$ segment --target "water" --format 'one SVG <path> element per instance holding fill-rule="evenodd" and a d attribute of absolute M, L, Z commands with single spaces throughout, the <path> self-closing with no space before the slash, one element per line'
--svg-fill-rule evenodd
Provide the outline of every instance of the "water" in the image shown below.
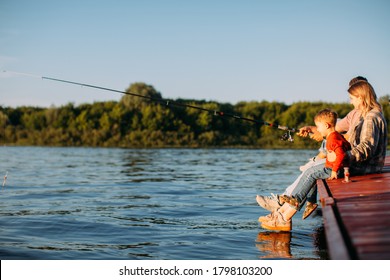
<path fill-rule="evenodd" d="M 321 211 L 302 222 L 300 212 L 293 218 L 293 231 L 289 233 L 277 233 L 261 229 L 257 221 L 258 217 L 269 213 L 256 205 L 255 194 L 281 193 L 287 185 L 293 181 L 299 173 L 297 166 L 305 163 L 316 152 L 309 150 L 199 149 L 125 149 L 79 148 L 15 147 L 0 147 L 0 174 L 1 178 L 8 172 L 6 184 L 0 193 L 0 259 L 138 259 L 142 260 L 155 259 L 180 260 L 197 259 L 327 259 L 324 242 Z"/>

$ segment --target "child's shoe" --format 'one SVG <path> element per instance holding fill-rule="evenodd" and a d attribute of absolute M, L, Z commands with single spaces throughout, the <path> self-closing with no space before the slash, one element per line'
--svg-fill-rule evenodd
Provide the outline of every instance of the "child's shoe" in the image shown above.
<path fill-rule="evenodd" d="M 315 210 L 317 209 L 318 205 L 319 204 L 307 202 L 304 212 L 302 216 L 302 218 L 303 220 L 310 216 L 314 211 Z"/>
<path fill-rule="evenodd" d="M 280 196 L 280 201 L 284 203 L 288 203 L 292 206 L 294 207 L 298 207 L 299 205 L 299 203 L 297 199 L 293 197 L 285 195 L 281 195 L 283 196 Z"/>

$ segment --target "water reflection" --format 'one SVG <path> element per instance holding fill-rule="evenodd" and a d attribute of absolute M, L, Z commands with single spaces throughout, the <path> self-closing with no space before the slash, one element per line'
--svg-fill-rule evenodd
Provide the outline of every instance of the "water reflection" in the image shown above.
<path fill-rule="evenodd" d="M 256 246 L 258 250 L 262 252 L 260 258 L 269 259 L 288 259 L 292 258 L 291 249 L 290 250 L 291 240 L 291 232 L 273 232 L 268 231 L 264 232 L 260 232 L 257 237 L 256 242 Z"/>
<path fill-rule="evenodd" d="M 313 238 L 315 248 L 317 248 L 317 253 L 321 260 L 322 259 L 329 259 L 328 251 L 327 246 L 325 232 L 325 230 L 323 226 L 319 226 L 321 227 L 316 228 Z"/>
<path fill-rule="evenodd" d="M 326 242 L 324 227 L 321 226 L 314 229 L 311 233 L 303 231 L 295 232 L 284 232 L 264 231 L 258 233 L 255 246 L 261 253 L 259 258 L 264 259 L 318 259 L 306 256 L 310 255 L 306 252 L 310 248 L 304 246 L 308 240 L 312 240 L 315 250 L 313 253 L 317 255 L 320 259 L 329 259 Z"/>

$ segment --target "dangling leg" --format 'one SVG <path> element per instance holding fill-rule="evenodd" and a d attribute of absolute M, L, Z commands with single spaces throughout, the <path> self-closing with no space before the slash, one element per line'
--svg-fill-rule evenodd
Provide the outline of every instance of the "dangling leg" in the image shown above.
<path fill-rule="evenodd" d="M 258 205 L 267 210 L 271 212 L 275 211 L 280 208 L 283 204 L 284 203 L 280 201 L 280 196 L 278 195 L 272 194 L 269 196 L 265 196 L 257 195 L 256 198 Z M 298 184 L 301 180 L 307 170 L 319 165 L 324 165 L 325 161 L 325 159 L 320 158 L 314 162 L 310 167 L 300 174 L 294 182 L 286 188 L 282 195 L 286 195 L 291 196 L 293 191 L 294 191 Z"/>
<path fill-rule="evenodd" d="M 282 207 L 275 211 L 270 215 L 264 217 L 260 217 L 258 221 L 262 222 L 262 227 L 271 230 L 287 231 L 291 230 L 292 226 L 292 218 L 296 213 L 304 204 L 311 189 L 315 187 L 316 180 L 320 178 L 328 178 L 331 171 L 330 169 L 324 167 L 324 165 L 318 165 L 311 168 L 305 171 L 298 183 L 291 196 L 282 196 L 282 201 L 284 197 L 286 203 L 284 203 Z"/>
<path fill-rule="evenodd" d="M 317 201 L 317 185 L 315 185 L 309 192 L 307 197 L 307 201 L 305 209 L 303 213 L 302 218 L 303 220 L 307 218 L 316 210 L 318 206 Z"/>

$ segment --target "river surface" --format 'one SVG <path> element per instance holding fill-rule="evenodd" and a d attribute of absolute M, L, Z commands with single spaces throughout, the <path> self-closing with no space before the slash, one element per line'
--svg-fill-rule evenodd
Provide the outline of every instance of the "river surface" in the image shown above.
<path fill-rule="evenodd" d="M 257 220 L 259 216 L 269 214 L 257 205 L 255 198 L 256 194 L 281 193 L 299 174 L 298 168 L 317 152 L 312 150 L 211 149 L 133 149 L 85 148 L 11 147 L 0 147 L 0 179 L 7 173 L 7 179 L 0 193 L 0 256 L 2 260 L 12 259 L 101 260 L 127 259 L 148 260 L 187 260 L 232 259 L 243 260 L 266 259 L 327 259 L 320 207 L 310 218 L 301 221 L 302 211 L 293 217 L 293 231 L 285 233 L 273 232 L 261 229 Z"/>

